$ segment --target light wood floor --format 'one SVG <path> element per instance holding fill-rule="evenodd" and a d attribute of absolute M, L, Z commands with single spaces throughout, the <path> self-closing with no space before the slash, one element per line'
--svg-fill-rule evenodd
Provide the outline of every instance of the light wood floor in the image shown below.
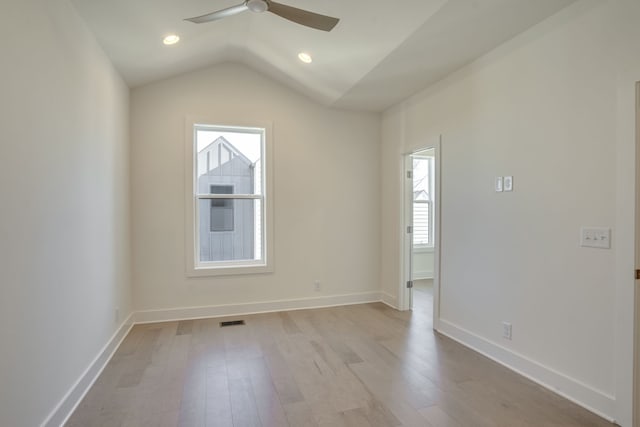
<path fill-rule="evenodd" d="M 431 308 L 428 303 L 430 295 L 428 290 L 416 290 L 415 312 L 399 312 L 379 303 L 322 309 L 242 316 L 247 325 L 221 328 L 218 322 L 237 318 L 195 320 L 135 326 L 69 421 L 66 426 L 293 426 L 509 426 L 609 426 L 607 422 L 449 339 L 434 333 L 431 327 Z"/>
<path fill-rule="evenodd" d="M 418 279 L 414 280 L 413 297 L 413 307 L 414 315 L 420 316 L 426 318 L 431 316 L 431 321 L 430 325 L 432 325 L 433 294 L 433 279 Z"/>

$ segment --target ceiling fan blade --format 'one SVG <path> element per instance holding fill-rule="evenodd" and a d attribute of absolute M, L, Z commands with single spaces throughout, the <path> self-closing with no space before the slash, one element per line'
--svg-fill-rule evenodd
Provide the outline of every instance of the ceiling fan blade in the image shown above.
<path fill-rule="evenodd" d="M 339 21 L 339 19 L 319 14 L 282 4 L 271 1 L 268 1 L 268 11 L 288 20 L 295 22 L 302 25 L 324 31 L 331 31 Z"/>
<path fill-rule="evenodd" d="M 184 20 L 196 23 L 203 23 L 212 21 L 220 19 L 240 13 L 249 10 L 245 3 L 214 12 L 200 16 L 186 19 Z"/>

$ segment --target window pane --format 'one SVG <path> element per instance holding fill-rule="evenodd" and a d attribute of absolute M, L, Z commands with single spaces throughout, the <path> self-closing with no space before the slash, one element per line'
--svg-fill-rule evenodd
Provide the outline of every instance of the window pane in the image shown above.
<path fill-rule="evenodd" d="M 234 200 L 230 199 L 220 199 L 216 200 L 211 200 L 210 223 L 210 232 L 234 231 Z"/>
<path fill-rule="evenodd" d="M 429 212 L 430 208 L 428 203 L 422 203 L 416 202 L 413 206 L 413 223 L 414 227 L 413 234 L 413 245 L 430 245 L 429 236 L 429 231 L 430 223 Z"/>
<path fill-rule="evenodd" d="M 431 214 L 433 201 L 432 197 L 433 193 L 433 164 L 434 158 L 430 156 L 418 156 L 413 158 L 413 223 L 414 227 L 413 234 L 413 245 L 432 245 L 432 236 L 433 219 Z"/>
<path fill-rule="evenodd" d="M 197 166 L 197 190 L 199 194 L 263 194 L 263 181 L 261 164 L 263 156 L 262 133 L 236 131 L 218 131 L 203 127 L 196 128 Z M 233 189 L 232 193 L 226 192 L 224 185 L 231 185 Z"/>
<path fill-rule="evenodd" d="M 198 234 L 200 258 L 200 262 L 252 260 L 262 260 L 262 205 L 261 200 L 235 199 L 199 199 L 199 219 Z"/>

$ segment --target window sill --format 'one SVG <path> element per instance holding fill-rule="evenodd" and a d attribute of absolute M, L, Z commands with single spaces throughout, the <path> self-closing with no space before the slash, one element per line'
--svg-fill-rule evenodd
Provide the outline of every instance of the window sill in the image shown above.
<path fill-rule="evenodd" d="M 240 266 L 236 265 L 230 266 L 200 267 L 189 269 L 186 273 L 187 277 L 211 277 L 220 276 L 237 275 L 260 274 L 273 273 L 273 267 L 268 264 L 258 264 L 254 265 L 246 265 Z"/>
<path fill-rule="evenodd" d="M 416 253 L 433 253 L 434 251 L 434 247 L 432 246 L 414 246 L 413 248 L 413 252 Z"/>

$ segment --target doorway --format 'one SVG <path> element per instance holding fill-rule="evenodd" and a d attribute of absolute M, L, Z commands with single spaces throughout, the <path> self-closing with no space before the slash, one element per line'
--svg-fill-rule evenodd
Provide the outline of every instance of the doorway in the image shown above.
<path fill-rule="evenodd" d="M 403 277 L 400 293 L 400 308 L 404 310 L 412 310 L 416 316 L 422 317 L 436 328 L 438 316 L 440 279 L 439 274 L 439 210 L 439 151 L 440 147 L 439 143 L 409 153 L 404 156 L 403 226 L 404 237 L 403 264 Z"/>

